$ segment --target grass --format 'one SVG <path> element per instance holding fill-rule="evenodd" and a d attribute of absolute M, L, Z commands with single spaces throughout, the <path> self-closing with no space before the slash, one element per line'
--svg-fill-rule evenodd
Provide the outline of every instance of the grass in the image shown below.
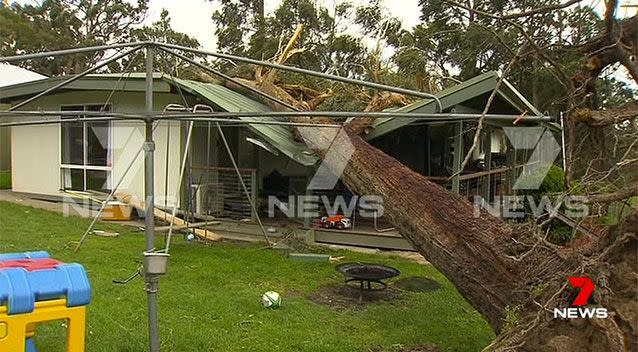
<path fill-rule="evenodd" d="M 375 345 L 392 352 L 400 345 L 435 344 L 443 351 L 476 351 L 488 344 L 494 335 L 482 317 L 465 301 L 445 278 L 431 266 L 420 265 L 402 258 L 371 255 L 345 251 L 334 254 L 346 255 L 346 260 L 386 263 L 400 269 L 403 277 L 416 275 L 432 277 L 443 285 L 440 290 L 424 293 L 406 292 L 404 301 L 390 303 L 375 303 L 362 310 L 337 310 L 316 304 L 307 299 L 308 295 L 322 285 L 342 281 L 331 264 L 291 261 L 274 251 L 266 250 L 257 245 L 219 243 L 208 246 L 185 242 L 179 236 L 172 245 L 169 272 L 160 282 L 160 314 L 163 351 L 367 351 Z M 89 223 L 87 219 L 68 217 L 35 208 L 0 202 L 0 252 L 18 252 L 32 250 L 46 250 L 60 260 L 84 264 L 92 283 L 92 302 L 89 307 L 87 321 L 87 351 L 141 351 L 146 349 L 146 302 L 142 282 L 138 279 L 125 286 L 113 285 L 111 279 L 127 277 L 135 270 L 143 244 L 143 235 L 134 229 L 112 224 L 98 224 L 97 228 L 120 232 L 119 238 L 90 237 L 78 254 L 74 254 L 70 242 L 77 240 Z M 53 352 L 62 351 L 65 337 L 60 322 L 37 329 L 38 350 Z M 260 302 L 261 293 L 274 289 L 283 295 L 283 306 L 275 310 L 264 309 Z"/>
<path fill-rule="evenodd" d="M 11 171 L 0 171 L 0 189 L 11 189 L 12 185 L 11 180 Z"/>

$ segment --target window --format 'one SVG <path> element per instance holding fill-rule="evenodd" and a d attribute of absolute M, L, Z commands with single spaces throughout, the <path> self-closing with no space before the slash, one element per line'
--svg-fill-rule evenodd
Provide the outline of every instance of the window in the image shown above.
<path fill-rule="evenodd" d="M 61 123 L 61 162 L 62 184 L 63 189 L 83 191 L 93 190 L 98 191 L 110 191 L 111 159 L 111 123 L 107 121 L 92 122 L 80 121 L 70 121 Z M 102 105 L 79 105 L 77 106 L 65 106 L 60 109 L 63 111 L 110 111 L 110 107 Z M 75 118 L 70 116 L 63 116 L 62 119 Z"/>

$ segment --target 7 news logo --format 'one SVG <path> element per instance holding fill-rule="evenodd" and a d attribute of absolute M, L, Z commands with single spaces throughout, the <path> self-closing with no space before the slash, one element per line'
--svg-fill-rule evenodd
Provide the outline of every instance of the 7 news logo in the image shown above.
<path fill-rule="evenodd" d="M 569 308 L 554 308 L 554 318 L 576 319 L 577 318 L 596 318 L 603 319 L 608 317 L 608 312 L 606 308 L 596 307 L 589 308 L 583 306 L 586 306 L 595 288 L 594 284 L 589 277 L 569 277 L 568 279 L 572 287 L 580 290 Z"/>

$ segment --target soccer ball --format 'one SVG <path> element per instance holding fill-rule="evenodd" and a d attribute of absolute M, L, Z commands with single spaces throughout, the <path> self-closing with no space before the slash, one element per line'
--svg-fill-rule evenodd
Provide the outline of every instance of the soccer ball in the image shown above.
<path fill-rule="evenodd" d="M 262 303 L 265 308 L 275 308 L 281 306 L 281 299 L 280 295 L 276 292 L 272 291 L 267 291 L 269 292 L 264 293 L 262 297 Z"/>
<path fill-rule="evenodd" d="M 192 233 L 190 233 L 186 236 L 186 240 L 188 241 L 192 241 L 196 238 L 195 237 Z"/>

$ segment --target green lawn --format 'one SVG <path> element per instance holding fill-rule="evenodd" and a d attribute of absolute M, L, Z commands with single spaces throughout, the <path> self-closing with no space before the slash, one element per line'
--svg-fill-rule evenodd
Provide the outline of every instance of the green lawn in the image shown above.
<path fill-rule="evenodd" d="M 11 189 L 12 185 L 11 180 L 11 171 L 0 171 L 0 189 Z"/>
<path fill-rule="evenodd" d="M 347 252 L 335 253 L 346 256 L 346 260 L 387 263 L 400 269 L 403 277 L 416 275 L 432 277 L 443 285 L 441 290 L 425 293 L 405 293 L 402 301 L 391 303 L 375 303 L 362 310 L 338 310 L 313 303 L 306 297 L 322 285 L 341 282 L 341 277 L 335 273 L 332 264 L 290 261 L 277 252 L 263 249 L 259 246 L 220 243 L 209 246 L 184 242 L 180 235 L 172 245 L 169 274 L 162 278 L 160 290 L 160 313 L 163 351 L 367 351 L 374 346 L 382 346 L 385 351 L 396 351 L 399 345 L 435 344 L 444 351 L 477 351 L 488 344 L 494 335 L 480 315 L 464 300 L 447 280 L 431 266 L 424 266 L 403 259 Z M 121 232 L 120 238 L 90 237 L 78 254 L 74 254 L 70 242 L 78 239 L 90 222 L 86 219 L 68 217 L 38 209 L 0 202 L 0 252 L 16 252 L 32 250 L 47 250 L 57 259 L 84 264 L 92 283 L 93 297 L 88 312 L 87 351 L 146 351 L 146 300 L 140 279 L 125 286 L 112 285 L 112 279 L 126 278 L 135 268 L 143 245 L 143 234 L 115 224 L 98 224 L 97 228 Z M 37 339 L 39 350 L 51 352 L 62 351 L 63 333 L 61 323 L 38 328 Z M 283 307 L 275 310 L 264 309 L 260 302 L 261 293 L 274 289 L 283 295 Z"/>

